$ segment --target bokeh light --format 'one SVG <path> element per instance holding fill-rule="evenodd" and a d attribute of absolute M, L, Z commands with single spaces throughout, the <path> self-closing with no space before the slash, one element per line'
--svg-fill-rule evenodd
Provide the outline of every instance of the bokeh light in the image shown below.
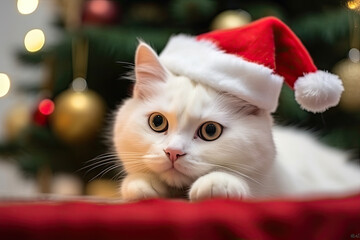
<path fill-rule="evenodd" d="M 55 108 L 55 105 L 53 101 L 49 99 L 45 99 L 43 100 L 39 103 L 38 110 L 44 115 L 49 115 L 53 113 Z"/>
<path fill-rule="evenodd" d="M 95 14 L 96 15 L 105 15 L 109 13 L 112 9 L 111 8 L 113 7 L 110 2 L 102 0 L 98 0 L 96 1 L 91 1 L 89 4 L 89 10 Z"/>
<path fill-rule="evenodd" d="M 359 9 L 360 5 L 360 0 L 350 0 L 346 2 L 346 4 L 347 8 L 351 10 L 355 10 Z"/>
<path fill-rule="evenodd" d="M 19 12 L 24 15 L 33 13 L 37 8 L 39 3 L 39 0 L 18 0 L 17 3 L 17 7 Z"/>
<path fill-rule="evenodd" d="M 7 74 L 3 73 L 0 73 L 0 97 L 2 97 L 6 95 L 9 91 L 10 87 L 11 83 L 10 85 L 10 80 Z"/>
<path fill-rule="evenodd" d="M 349 58 L 352 62 L 357 63 L 360 61 L 360 52 L 357 48 L 354 48 L 350 49 L 350 50 L 348 54 Z"/>
<path fill-rule="evenodd" d="M 42 30 L 38 29 L 32 29 L 34 30 L 30 30 L 26 35 L 24 40 L 25 48 L 30 52 L 34 52 L 38 51 L 44 46 L 45 42 L 45 36 Z"/>
<path fill-rule="evenodd" d="M 89 103 L 87 95 L 80 93 L 76 94 L 75 93 L 69 102 L 72 109 L 79 111 L 83 111 L 83 110 L 88 108 L 89 107 Z"/>
<path fill-rule="evenodd" d="M 74 79 L 72 83 L 72 87 L 74 91 L 79 92 L 83 91 L 87 89 L 87 83 L 85 79 L 80 77 L 79 77 L 75 79 Z"/>

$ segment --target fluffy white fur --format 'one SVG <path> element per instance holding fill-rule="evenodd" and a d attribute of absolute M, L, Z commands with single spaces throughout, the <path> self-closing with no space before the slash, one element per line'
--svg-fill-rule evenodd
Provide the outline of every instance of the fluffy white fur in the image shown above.
<path fill-rule="evenodd" d="M 209 85 L 218 90 L 230 93 L 263 109 L 271 111 L 275 111 L 283 82 L 283 77 L 274 74 L 272 69 L 261 65 L 244 60 L 237 56 L 225 53 L 219 49 L 212 42 L 203 40 L 199 41 L 193 37 L 184 35 L 178 35 L 171 38 L 160 55 L 160 60 L 168 70 L 176 74 L 186 76 L 193 80 Z"/>
<path fill-rule="evenodd" d="M 113 142 L 127 175 L 122 182 L 121 189 L 122 197 L 127 200 L 137 200 L 147 198 L 180 196 L 184 191 L 192 201 L 216 197 L 235 198 L 253 198 L 303 196 L 314 196 L 319 194 L 348 193 L 360 190 L 360 169 L 346 162 L 345 154 L 321 145 L 308 135 L 291 129 L 274 128 L 270 111 L 257 108 L 237 97 L 200 83 L 183 76 L 177 76 L 164 68 L 151 48 L 142 43 L 137 51 L 135 71 L 137 78 L 133 97 L 125 101 L 119 110 L 115 121 Z M 224 127 L 222 135 L 214 141 L 205 141 L 196 135 L 200 125 L 207 121 L 216 121 Z M 167 119 L 169 124 L 168 131 L 161 133 L 155 132 L 149 127 L 148 118 L 153 112 L 161 112 Z M 169 147 L 179 149 L 185 153 L 173 165 L 163 150 Z M 153 69 L 144 74 L 144 69 Z"/>
<path fill-rule="evenodd" d="M 295 95 L 296 100 L 302 108 L 315 113 L 319 112 L 323 112 L 329 108 L 337 105 L 338 104 L 342 93 L 344 89 L 341 81 L 338 76 L 327 72 L 321 71 L 315 71 L 317 72 L 307 74 L 297 80 L 294 85 Z"/>

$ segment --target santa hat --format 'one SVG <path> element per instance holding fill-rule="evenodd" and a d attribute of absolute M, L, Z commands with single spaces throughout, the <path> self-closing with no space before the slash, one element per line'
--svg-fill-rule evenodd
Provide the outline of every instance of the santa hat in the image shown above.
<path fill-rule="evenodd" d="M 322 112 L 329 108 L 338 104 L 343 88 L 341 80 L 335 75 L 317 69 L 307 51 L 295 34 L 281 21 L 273 17 L 267 17 L 240 28 L 214 31 L 194 37 L 183 35 L 177 35 L 172 37 L 160 55 L 160 62 L 175 74 L 184 75 L 194 80 L 210 86 L 220 91 L 227 92 L 244 100 L 258 107 L 272 112 L 276 110 L 277 104 L 283 81 L 295 90 L 295 98 L 302 108 L 312 112 Z"/>

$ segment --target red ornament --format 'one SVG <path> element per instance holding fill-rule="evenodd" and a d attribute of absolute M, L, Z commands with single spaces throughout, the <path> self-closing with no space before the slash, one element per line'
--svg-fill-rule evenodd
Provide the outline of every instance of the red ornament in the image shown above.
<path fill-rule="evenodd" d="M 53 113 L 54 109 L 55 109 L 55 105 L 53 101 L 49 99 L 45 99 L 43 100 L 42 100 L 39 104 L 38 108 L 39 112 L 43 114 L 44 115 L 51 115 L 49 114 Z"/>
<path fill-rule="evenodd" d="M 113 24 L 117 22 L 119 15 L 119 6 L 116 2 L 109 0 L 88 0 L 90 1 L 86 1 L 84 5 L 82 18 L 84 24 L 103 25 Z"/>
<path fill-rule="evenodd" d="M 33 117 L 34 123 L 39 126 L 46 126 L 48 123 L 48 115 L 45 115 L 41 113 L 37 108 L 36 110 Z"/>
<path fill-rule="evenodd" d="M 40 101 L 40 102 L 34 113 L 33 118 L 35 124 L 40 126 L 44 126 L 48 124 L 48 121 L 49 117 L 53 112 L 55 108 L 55 105 L 53 101 L 49 99 L 44 99 Z"/>

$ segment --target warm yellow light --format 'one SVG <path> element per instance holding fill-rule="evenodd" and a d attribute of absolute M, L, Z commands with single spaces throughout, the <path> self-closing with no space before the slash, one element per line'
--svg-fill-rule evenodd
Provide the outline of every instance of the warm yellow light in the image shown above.
<path fill-rule="evenodd" d="M 44 46 L 45 42 L 45 36 L 42 30 L 38 29 L 33 29 L 27 33 L 25 37 L 24 42 L 26 49 L 30 52 L 34 52 L 38 51 Z"/>
<path fill-rule="evenodd" d="M 83 110 L 88 108 L 89 107 L 88 104 L 89 104 L 88 97 L 82 93 L 80 92 L 76 92 L 73 96 L 70 102 L 71 105 L 73 109 L 76 109 L 78 111 L 83 111 Z"/>
<path fill-rule="evenodd" d="M 17 5 L 18 11 L 22 14 L 30 14 L 34 12 L 38 6 L 39 0 L 19 0 L 17 1 Z"/>
<path fill-rule="evenodd" d="M 10 88 L 10 80 L 7 74 L 1 73 L 0 74 L 0 97 L 1 97 L 5 96 L 8 92 Z"/>
<path fill-rule="evenodd" d="M 360 6 L 360 0 L 348 0 L 346 4 L 349 9 L 351 10 L 355 10 L 359 8 Z"/>

